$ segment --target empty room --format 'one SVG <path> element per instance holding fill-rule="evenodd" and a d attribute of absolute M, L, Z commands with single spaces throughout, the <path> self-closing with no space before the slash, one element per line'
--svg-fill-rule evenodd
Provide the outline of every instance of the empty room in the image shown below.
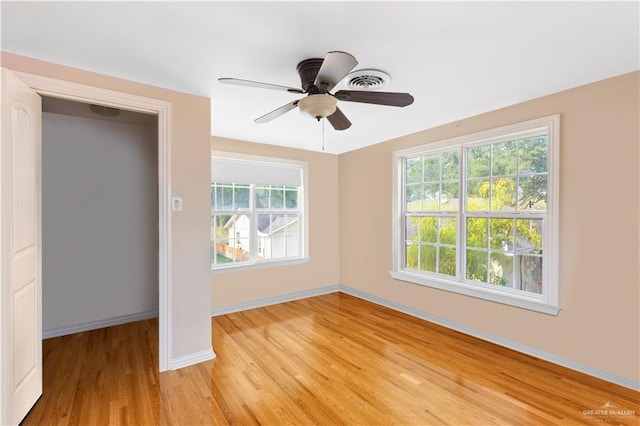
<path fill-rule="evenodd" d="M 383 2 L 379 1 L 39 2 L 2 1 L 1 7 L 2 135 L 0 160 L 0 424 L 141 425 L 494 425 L 640 424 L 640 2 Z"/>

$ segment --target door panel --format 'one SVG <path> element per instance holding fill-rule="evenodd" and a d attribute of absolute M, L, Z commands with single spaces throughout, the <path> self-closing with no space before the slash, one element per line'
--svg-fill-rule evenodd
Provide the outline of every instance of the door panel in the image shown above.
<path fill-rule="evenodd" d="M 2 282 L 0 313 L 2 324 L 0 328 L 0 339 L 2 346 L 0 368 L 0 424 L 16 424 L 20 422 L 42 393 L 41 282 L 41 98 L 7 69 L 2 69 L 2 131 L 0 181 L 2 210 L 0 234 L 1 238 L 1 252 L 0 267 Z"/>
<path fill-rule="evenodd" d="M 12 234 L 14 255 L 18 255 L 24 250 L 35 250 L 35 232 L 36 184 L 35 161 L 35 141 L 34 120 L 31 114 L 20 104 L 14 103 L 11 107 L 11 119 L 13 163 L 12 168 L 13 173 Z"/>

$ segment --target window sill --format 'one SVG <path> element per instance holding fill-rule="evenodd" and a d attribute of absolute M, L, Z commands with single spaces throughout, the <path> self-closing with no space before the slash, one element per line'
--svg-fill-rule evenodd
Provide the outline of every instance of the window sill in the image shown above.
<path fill-rule="evenodd" d="M 477 288 L 462 283 L 452 282 L 445 280 L 440 280 L 405 271 L 390 271 L 390 274 L 394 279 L 421 285 L 465 295 L 504 304 L 522 308 L 550 315 L 557 315 L 561 309 L 557 306 L 552 306 L 534 298 L 505 293 L 479 287 Z"/>
<path fill-rule="evenodd" d="M 233 265 L 220 267 L 211 269 L 211 275 L 217 275 L 235 272 L 239 272 L 262 269 L 278 267 L 283 267 L 307 263 L 311 259 L 308 257 L 303 258 L 290 259 L 282 260 L 264 261 L 256 263 Z"/>

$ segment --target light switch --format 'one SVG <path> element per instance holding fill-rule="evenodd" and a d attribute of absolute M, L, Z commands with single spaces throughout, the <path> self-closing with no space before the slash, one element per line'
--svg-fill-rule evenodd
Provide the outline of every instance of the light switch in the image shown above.
<path fill-rule="evenodd" d="M 172 210 L 178 212 L 183 210 L 183 201 L 181 197 L 172 197 Z"/>

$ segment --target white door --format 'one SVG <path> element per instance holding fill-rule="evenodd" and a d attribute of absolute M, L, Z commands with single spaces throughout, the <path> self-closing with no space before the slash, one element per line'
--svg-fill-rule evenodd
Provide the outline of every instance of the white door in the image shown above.
<path fill-rule="evenodd" d="M 41 255 L 41 98 L 23 82 L 9 71 L 3 68 L 1 92 L 2 138 L 0 144 L 0 265 L 1 287 L 0 312 L 0 424 L 17 424 L 23 419 L 42 393 L 42 384 Z"/>

